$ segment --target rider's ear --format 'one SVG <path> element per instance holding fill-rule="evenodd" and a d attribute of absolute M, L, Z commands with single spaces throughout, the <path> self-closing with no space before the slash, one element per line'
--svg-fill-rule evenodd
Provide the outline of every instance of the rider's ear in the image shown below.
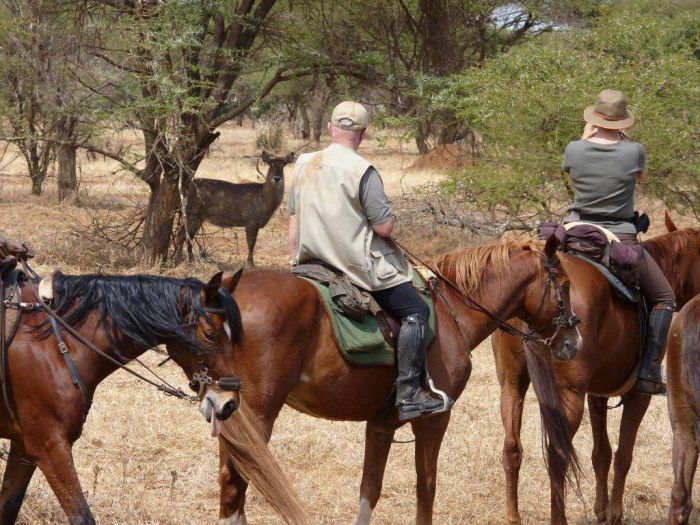
<path fill-rule="evenodd" d="M 667 231 L 670 233 L 678 230 L 678 228 L 673 221 L 668 211 L 669 210 L 665 210 L 665 215 L 664 220 Z"/>
<path fill-rule="evenodd" d="M 222 279 L 222 287 L 226 289 L 232 293 L 236 287 L 243 273 L 243 268 L 241 268 L 232 275 L 228 275 Z"/>
<path fill-rule="evenodd" d="M 545 244 L 544 251 L 545 255 L 550 259 L 554 258 L 555 255 L 559 246 L 559 241 L 555 235 L 551 235 L 547 240 Z"/>
<path fill-rule="evenodd" d="M 223 272 L 219 272 L 212 277 L 203 290 L 204 294 L 204 305 L 209 304 L 214 301 L 217 295 L 218 291 L 222 284 L 222 278 Z"/>

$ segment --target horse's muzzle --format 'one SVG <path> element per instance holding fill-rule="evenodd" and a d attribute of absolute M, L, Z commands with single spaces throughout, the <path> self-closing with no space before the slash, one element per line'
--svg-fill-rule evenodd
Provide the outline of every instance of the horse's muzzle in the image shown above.
<path fill-rule="evenodd" d="M 567 361 L 572 359 L 576 356 L 581 343 L 581 337 L 577 334 L 566 335 L 561 338 L 560 342 L 552 347 L 551 353 L 553 358 L 560 361 Z"/>

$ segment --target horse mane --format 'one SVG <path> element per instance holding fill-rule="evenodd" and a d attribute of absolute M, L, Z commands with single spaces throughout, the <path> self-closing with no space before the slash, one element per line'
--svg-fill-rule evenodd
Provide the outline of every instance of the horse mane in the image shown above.
<path fill-rule="evenodd" d="M 441 273 L 453 275 L 455 283 L 463 294 L 471 295 L 479 288 L 484 274 L 487 268 L 494 272 L 499 284 L 512 273 L 512 266 L 510 258 L 517 251 L 528 251 L 543 256 L 536 258 L 537 268 L 541 268 L 544 258 L 544 242 L 530 238 L 521 239 L 504 241 L 466 248 L 459 251 L 444 255 L 432 260 L 431 265 L 437 268 Z"/>
<path fill-rule="evenodd" d="M 689 250 L 692 241 L 700 241 L 700 230 L 689 228 L 656 236 L 643 242 L 642 245 L 651 255 L 657 263 L 663 273 L 669 281 L 674 291 L 678 292 L 682 287 L 682 276 L 678 270 L 684 256 Z"/>
<path fill-rule="evenodd" d="M 165 341 L 179 342 L 193 352 L 203 352 L 207 350 L 193 338 L 191 331 L 183 321 L 183 313 L 194 309 L 206 316 L 201 304 L 200 293 L 206 285 L 197 279 L 180 279 L 146 275 L 120 276 L 96 274 L 91 275 L 71 276 L 56 272 L 53 278 L 55 303 L 54 310 L 69 324 L 77 328 L 84 323 L 91 312 L 98 310 L 101 323 L 112 347 L 119 355 L 118 334 L 129 339 L 144 348 L 152 348 Z M 223 302 L 219 293 L 219 299 L 230 324 L 232 340 L 240 336 L 240 314 L 234 301 Z M 45 337 L 51 334 L 50 326 L 45 323 L 43 327 Z"/>

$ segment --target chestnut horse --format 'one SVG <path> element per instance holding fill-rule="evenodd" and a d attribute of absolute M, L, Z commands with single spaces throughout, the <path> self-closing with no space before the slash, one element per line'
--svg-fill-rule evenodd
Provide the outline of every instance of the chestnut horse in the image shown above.
<path fill-rule="evenodd" d="M 0 525 L 15 524 L 28 485 L 37 466 L 42 471 L 71 524 L 91 524 L 95 522 L 81 487 L 72 457 L 72 445 L 80 437 L 92 396 L 98 384 L 117 369 L 117 365 L 84 346 L 67 330 L 61 330 L 61 335 L 85 388 L 85 395 L 74 383 L 59 343 L 46 312 L 37 307 L 33 312 L 22 312 L 17 332 L 7 352 L 7 380 L 11 409 L 0 401 L 0 437 L 9 439 L 11 443 L 0 494 Z M 222 281 L 219 273 L 208 284 L 192 279 L 183 280 L 152 276 L 113 276 L 103 275 L 69 276 L 56 272 L 52 279 L 55 311 L 75 330 L 99 350 L 125 364 L 158 344 L 165 344 L 170 356 L 191 377 L 196 373 L 205 374 L 199 377 L 215 380 L 219 378 L 235 342 L 241 339 L 240 313 L 230 294 L 236 286 L 238 275 Z M 221 391 L 216 381 L 201 400 L 201 409 L 209 418 L 227 419 L 239 403 L 238 392 Z M 30 288 L 36 283 L 22 282 L 21 301 L 33 304 L 37 299 Z"/>
<path fill-rule="evenodd" d="M 383 366 L 352 367 L 341 356 L 326 309 L 314 284 L 290 274 L 271 271 L 252 271 L 244 274 L 235 292 L 235 299 L 241 310 L 244 329 L 242 341 L 234 350 L 235 369 L 245 385 L 240 403 L 259 418 L 269 437 L 278 414 L 285 403 L 299 411 L 319 418 L 367 422 L 364 465 L 356 523 L 368 524 L 379 498 L 387 459 L 395 432 L 402 424 L 398 420 L 390 397 L 396 369 Z M 568 286 L 567 269 L 560 266 L 555 242 L 522 241 L 467 249 L 435 260 L 432 265 L 470 297 L 498 316 L 515 316 L 529 321 L 542 337 L 554 334 L 553 320 L 564 314 L 562 300 L 568 304 Z M 459 292 L 440 284 L 436 298 L 437 335 L 428 352 L 429 370 L 436 385 L 455 400 L 463 390 L 471 372 L 470 351 L 496 329 L 498 322 L 469 304 Z M 450 418 L 450 411 L 410 421 L 415 438 L 415 454 L 417 478 L 417 524 L 431 523 L 436 486 L 436 469 L 440 446 Z M 247 483 L 223 452 L 219 478 L 221 486 L 220 525 L 245 524 L 246 520 L 244 506 Z M 558 330 L 549 350 L 561 357 L 571 358 L 575 353 L 578 335 L 574 327 Z M 573 449 L 558 443 L 562 455 L 568 460 Z"/>
<path fill-rule="evenodd" d="M 637 431 L 650 402 L 650 396 L 638 393 L 633 388 L 635 371 L 640 349 L 639 321 L 636 306 L 617 297 L 603 276 L 589 264 L 574 257 L 565 256 L 570 265 L 572 309 L 581 320 L 583 344 L 576 359 L 565 363 L 553 363 L 572 438 L 580 424 L 584 408 L 584 398 L 587 393 L 594 442 L 592 460 L 596 478 L 596 495 L 594 510 L 599 521 L 617 524 L 622 521 L 624 485 L 631 463 Z M 506 479 L 507 507 L 507 522 L 520 525 L 521 519 L 518 507 L 518 479 L 523 450 L 520 437 L 524 396 L 529 387 L 530 379 L 521 341 L 498 330 L 492 339 L 498 378 L 501 388 L 501 412 L 504 428 L 503 463 Z M 668 278 L 681 305 L 700 291 L 700 230 L 678 230 L 666 213 L 666 223 L 669 233 L 655 237 L 643 243 Z M 608 496 L 608 479 L 612 454 L 606 427 L 608 398 L 622 395 L 623 409 L 611 496 Z M 551 479 L 552 491 L 551 521 L 557 524 L 566 523 L 563 489 L 563 479 Z"/>
<path fill-rule="evenodd" d="M 672 322 L 667 348 L 666 362 L 669 416 L 673 432 L 673 462 L 674 480 L 668 518 L 668 524 L 687 524 L 692 510 L 692 487 L 698 460 L 698 450 L 700 446 L 700 294 L 686 304 Z"/>

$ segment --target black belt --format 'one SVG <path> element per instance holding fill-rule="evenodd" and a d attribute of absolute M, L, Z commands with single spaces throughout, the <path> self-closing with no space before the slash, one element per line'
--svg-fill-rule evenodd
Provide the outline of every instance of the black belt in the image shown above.
<path fill-rule="evenodd" d="M 580 220 L 584 221 L 597 222 L 608 222 L 613 221 L 626 222 L 630 223 L 635 224 L 636 221 L 634 216 L 625 218 L 616 217 L 600 215 L 592 214 L 584 214 L 579 212 L 579 216 Z"/>

